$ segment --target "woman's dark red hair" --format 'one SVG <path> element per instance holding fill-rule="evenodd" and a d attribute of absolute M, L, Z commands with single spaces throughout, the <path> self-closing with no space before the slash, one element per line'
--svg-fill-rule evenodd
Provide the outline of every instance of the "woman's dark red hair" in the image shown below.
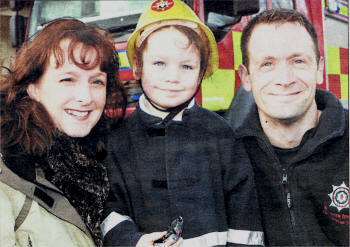
<path fill-rule="evenodd" d="M 104 31 L 75 19 L 58 19 L 53 21 L 44 28 L 33 41 L 24 44 L 17 53 L 15 63 L 10 69 L 11 72 L 2 78 L 0 86 L 1 98 L 1 117 L 0 121 L 1 133 L 1 148 L 7 149 L 17 145 L 17 150 L 30 154 L 42 154 L 47 148 L 51 144 L 54 130 L 53 123 L 43 105 L 30 98 L 27 93 L 27 88 L 29 84 L 38 82 L 38 80 L 43 74 L 49 61 L 51 55 L 55 56 L 58 68 L 64 63 L 64 55 L 63 51 L 60 47 L 60 42 L 67 39 L 70 40 L 68 51 L 69 59 L 82 69 L 88 70 L 100 65 L 100 69 L 107 74 L 107 99 L 105 108 L 110 109 L 121 109 L 121 113 L 125 111 L 126 103 L 126 99 L 123 87 L 118 76 L 119 63 L 117 54 L 112 43 Z M 85 62 L 87 51 L 92 48 L 98 53 L 97 60 Z M 82 55 L 79 62 L 75 60 L 73 54 L 73 50 L 82 43 Z M 110 126 L 119 119 L 113 119 L 106 117 L 107 126 Z"/>

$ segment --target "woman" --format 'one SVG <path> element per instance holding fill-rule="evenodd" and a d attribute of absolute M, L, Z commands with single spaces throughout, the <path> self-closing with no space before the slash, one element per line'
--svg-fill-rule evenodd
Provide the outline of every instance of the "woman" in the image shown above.
<path fill-rule="evenodd" d="M 101 245 L 99 225 L 102 207 L 109 190 L 106 168 L 103 163 L 105 155 L 104 145 L 106 133 L 117 123 L 117 119 L 104 116 L 104 109 L 125 109 L 125 98 L 123 88 L 117 76 L 118 61 L 113 45 L 102 31 L 74 19 L 58 19 L 46 26 L 32 42 L 23 46 L 17 54 L 16 61 L 9 74 L 1 82 L 1 112 L 0 215 L 1 230 L 0 235 L 1 246 L 86 246 Z"/>

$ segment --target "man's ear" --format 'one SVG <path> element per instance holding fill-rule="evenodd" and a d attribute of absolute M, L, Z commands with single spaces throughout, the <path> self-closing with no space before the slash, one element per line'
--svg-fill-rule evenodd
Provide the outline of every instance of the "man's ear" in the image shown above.
<path fill-rule="evenodd" d="M 321 56 L 319 60 L 317 72 L 317 82 L 315 83 L 319 84 L 319 85 L 323 83 L 324 66 L 324 58 Z"/>
<path fill-rule="evenodd" d="M 245 90 L 249 92 L 250 91 L 252 90 L 251 83 L 249 76 L 249 73 L 246 67 L 242 64 L 238 66 L 240 67 L 239 68 L 238 72 L 243 86 Z"/>
<path fill-rule="evenodd" d="M 32 83 L 30 83 L 27 87 L 26 92 L 27 90 L 27 92 L 30 97 L 31 98 L 39 102 L 40 102 L 39 92 L 36 84 Z"/>
<path fill-rule="evenodd" d="M 134 56 L 132 64 L 133 74 L 133 75 L 135 79 L 136 80 L 142 79 L 141 78 L 141 71 L 140 71 L 141 69 L 137 62 L 137 60 L 136 56 Z"/>

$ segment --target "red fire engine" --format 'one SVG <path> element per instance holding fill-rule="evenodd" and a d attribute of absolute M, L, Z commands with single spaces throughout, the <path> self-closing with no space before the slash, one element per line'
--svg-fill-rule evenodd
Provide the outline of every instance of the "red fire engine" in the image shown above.
<path fill-rule="evenodd" d="M 340 0 L 224 0 L 220 1 L 204 0 L 184 0 L 211 29 L 216 37 L 219 54 L 219 69 L 213 75 L 202 82 L 201 90 L 196 97 L 197 101 L 204 107 L 217 112 L 224 112 L 228 110 L 240 85 L 240 79 L 237 72 L 239 65 L 242 61 L 240 49 L 240 38 L 243 29 L 252 16 L 265 9 L 278 8 L 284 8 L 295 9 L 303 13 L 312 23 L 317 31 L 321 53 L 325 58 L 325 71 L 323 84 L 318 87 L 332 91 L 341 100 L 344 106 L 348 107 L 348 30 L 348 2 Z M 115 46 L 120 58 L 120 75 L 128 91 L 128 107 L 127 112 L 133 111 L 142 90 L 134 79 L 126 54 L 126 41 L 136 26 L 138 18 L 149 1 L 70 1 L 34 0 L 27 26 L 26 38 L 29 39 L 42 29 L 45 24 L 55 18 L 67 16 L 74 17 L 88 23 L 93 23 L 111 32 L 115 42 Z M 21 19 L 18 15 L 13 17 L 11 25 L 13 44 L 19 46 L 21 38 L 18 30 L 24 30 Z"/>

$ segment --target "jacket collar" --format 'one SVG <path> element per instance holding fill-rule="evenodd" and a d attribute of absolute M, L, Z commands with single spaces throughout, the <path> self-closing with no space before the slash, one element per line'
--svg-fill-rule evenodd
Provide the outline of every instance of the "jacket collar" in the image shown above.
<path fill-rule="evenodd" d="M 326 141 L 326 140 L 343 135 L 347 127 L 345 119 L 346 121 L 345 111 L 342 105 L 335 95 L 332 94 L 327 91 L 320 89 L 318 89 L 316 93 L 316 98 L 317 108 L 323 111 L 320 117 L 316 133 L 315 138 Z"/>
<path fill-rule="evenodd" d="M 238 138 L 253 137 L 263 138 L 265 135 L 261 126 L 256 103 L 254 102 L 251 106 L 246 118 L 245 119 L 241 125 L 237 129 L 235 133 L 235 138 L 240 139 Z"/>
<path fill-rule="evenodd" d="M 340 102 L 334 95 L 327 91 L 320 89 L 316 89 L 316 100 L 317 108 L 322 111 L 318 124 L 315 128 L 316 128 L 315 133 L 307 142 L 303 147 L 305 155 L 306 155 L 316 149 L 320 144 L 324 143 L 333 138 L 343 135 L 347 127 L 346 124 L 346 119 L 345 112 Z M 262 129 L 259 118 L 257 107 L 255 103 L 254 103 L 249 112 L 247 117 L 241 126 L 237 130 L 235 134 L 235 138 L 255 137 L 261 140 L 268 140 Z"/>
<path fill-rule="evenodd" d="M 5 165 L 2 158 L 0 156 L 0 181 L 24 194 L 35 201 L 48 211 L 62 219 L 67 221 L 73 224 L 79 228 L 83 231 L 89 236 L 91 236 L 89 231 L 79 215 L 69 202 L 56 187 L 40 176 L 42 174 L 34 168 L 34 172 L 36 179 L 35 183 L 27 180 L 15 173 Z M 52 205 L 48 204 L 46 199 L 52 200 Z"/>
<path fill-rule="evenodd" d="M 31 155 L 18 155 L 12 156 L 9 154 L 4 150 L 2 150 L 1 153 L 1 157 L 3 161 L 10 170 L 19 176 L 23 178 L 28 181 L 34 182 L 36 177 L 35 165 L 36 159 Z M 25 165 L 22 164 L 27 164 Z"/>
<path fill-rule="evenodd" d="M 142 111 L 150 115 L 155 116 L 147 109 L 146 105 L 148 100 L 147 99 L 144 94 L 142 94 L 139 100 L 138 105 Z M 185 110 L 188 109 L 192 108 L 196 103 L 195 99 L 193 98 L 190 102 L 186 108 L 185 106 Z M 183 112 L 179 114 L 173 119 L 176 121 L 182 121 Z M 163 119 L 167 116 L 165 115 Z"/>
<path fill-rule="evenodd" d="M 163 128 L 165 127 L 161 125 L 163 119 L 159 117 L 153 115 L 147 111 L 144 110 L 144 106 L 140 105 L 143 103 L 139 102 L 136 107 L 136 112 L 138 113 L 139 119 L 139 120 L 145 128 Z M 189 107 L 183 111 L 181 120 L 172 120 L 168 123 L 182 124 L 186 121 L 189 115 L 189 113 L 194 111 L 199 107 L 195 100 L 191 102 Z"/>

